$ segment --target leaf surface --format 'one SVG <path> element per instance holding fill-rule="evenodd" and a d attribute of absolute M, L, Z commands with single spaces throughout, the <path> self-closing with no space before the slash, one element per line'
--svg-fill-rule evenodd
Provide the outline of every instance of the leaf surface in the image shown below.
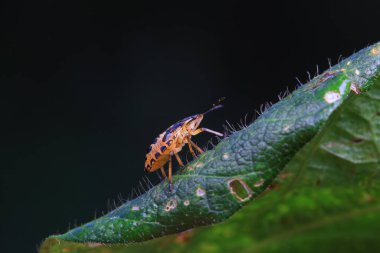
<path fill-rule="evenodd" d="M 165 182 L 157 186 L 135 200 L 130 201 L 107 215 L 63 235 L 50 238 L 41 246 L 41 252 L 86 252 L 141 252 L 145 251 L 156 252 L 163 250 L 170 252 L 228 252 L 245 250 L 259 252 L 284 252 L 296 249 L 310 251 L 315 247 L 320 250 L 325 246 L 327 250 L 341 241 L 340 247 L 352 250 L 357 243 L 361 247 L 374 245 L 376 236 L 373 232 L 380 227 L 376 212 L 380 211 L 377 201 L 379 194 L 378 184 L 380 127 L 379 84 L 374 76 L 378 72 L 379 58 L 371 53 L 379 44 L 361 51 L 296 91 L 270 108 L 248 127 L 235 133 L 220 143 L 215 148 L 188 165 L 175 176 L 175 194 L 169 193 Z M 139 244 L 91 247 L 103 243 L 125 243 L 150 239 L 167 234 L 179 233 L 190 228 L 224 221 L 252 199 L 256 199 L 223 224 L 199 229 Z M 350 95 L 350 87 L 353 83 L 363 90 L 371 88 L 369 92 L 358 95 Z M 367 68 L 367 76 L 356 76 L 357 69 Z M 299 149 L 319 132 L 324 124 L 323 130 L 298 153 Z M 90 244 L 78 244 L 65 242 L 61 239 L 68 241 L 91 242 Z M 284 166 L 296 154 L 283 172 Z M 362 238 L 354 244 L 352 238 Z M 341 66 L 351 67 L 346 69 Z"/>

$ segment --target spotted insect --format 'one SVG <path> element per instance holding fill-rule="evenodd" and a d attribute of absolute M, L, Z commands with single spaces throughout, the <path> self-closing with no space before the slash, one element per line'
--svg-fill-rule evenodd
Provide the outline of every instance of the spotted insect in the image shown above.
<path fill-rule="evenodd" d="M 172 192 L 172 156 L 174 155 L 180 166 L 185 166 L 178 154 L 187 143 L 191 154 L 195 157 L 198 157 L 194 151 L 195 148 L 199 153 L 203 153 L 203 150 L 192 141 L 191 137 L 203 132 L 207 132 L 223 137 L 223 134 L 206 128 L 198 128 L 203 119 L 204 115 L 222 107 L 220 104 L 216 105 L 214 104 L 212 108 L 202 114 L 198 114 L 191 116 L 179 121 L 171 126 L 157 137 L 153 142 L 148 149 L 148 152 L 146 156 L 145 166 L 145 170 L 149 173 L 160 169 L 163 176 L 165 179 L 167 177 L 164 169 L 164 165 L 169 162 L 168 171 L 169 188 Z"/>

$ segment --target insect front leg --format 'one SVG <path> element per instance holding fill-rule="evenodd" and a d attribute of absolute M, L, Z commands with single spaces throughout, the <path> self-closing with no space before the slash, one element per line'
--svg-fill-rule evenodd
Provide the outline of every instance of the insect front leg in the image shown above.
<path fill-rule="evenodd" d="M 210 130 L 212 129 L 204 128 L 199 128 L 192 133 L 193 136 L 203 132 L 208 132 L 216 135 L 221 137 L 225 136 L 223 134 L 216 131 Z"/>
<path fill-rule="evenodd" d="M 197 155 L 195 153 L 191 144 L 191 141 L 189 137 L 185 138 L 187 139 L 187 143 L 191 154 L 192 154 L 194 158 L 197 158 Z"/>
<path fill-rule="evenodd" d="M 171 193 L 172 191 L 172 158 L 173 152 L 171 152 L 169 158 L 169 167 L 168 171 L 169 177 L 168 175 L 169 185 L 169 189 Z"/>
<path fill-rule="evenodd" d="M 193 142 L 191 141 L 190 137 L 187 137 L 187 141 L 190 151 L 194 157 L 197 157 L 194 151 L 193 150 L 193 146 L 201 155 L 204 151 L 202 149 Z"/>

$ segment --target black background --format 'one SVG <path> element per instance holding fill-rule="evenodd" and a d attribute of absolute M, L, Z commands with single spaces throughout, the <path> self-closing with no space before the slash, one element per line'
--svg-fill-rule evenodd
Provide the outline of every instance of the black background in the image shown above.
<path fill-rule="evenodd" d="M 1 35 L 0 62 L 1 153 L 0 178 L 1 252 L 33 252 L 45 237 L 51 234 L 65 232 L 70 225 L 87 222 L 111 208 L 118 197 L 127 198 L 145 174 L 143 168 L 146 150 L 153 138 L 177 120 L 207 110 L 219 97 L 226 96 L 225 108 L 206 116 L 203 125 L 221 132 L 225 120 L 236 124 L 248 112 L 250 119 L 262 103 L 276 100 L 278 94 L 288 87 L 292 90 L 297 85 L 296 76 L 304 83 L 307 79 L 306 70 L 315 75 L 317 63 L 321 71 L 328 67 L 328 57 L 334 65 L 340 56 L 348 56 L 355 51 L 380 40 L 379 22 L 380 10 L 378 2 L 352 1 L 293 1 L 249 3 L 241 1 L 169 4 L 160 3 L 118 4 L 107 1 L 97 3 L 93 1 L 70 4 L 65 1 L 38 2 L 30 1 L 25 3 L 13 2 L 0 4 L 0 31 Z M 199 145 L 205 146 L 211 135 L 206 134 L 194 138 Z M 155 183 L 159 179 L 153 174 L 148 177 Z"/>

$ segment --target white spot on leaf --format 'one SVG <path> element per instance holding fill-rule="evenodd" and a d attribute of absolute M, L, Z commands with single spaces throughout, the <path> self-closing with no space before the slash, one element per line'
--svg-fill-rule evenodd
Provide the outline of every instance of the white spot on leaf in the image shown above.
<path fill-rule="evenodd" d="M 372 55 L 378 55 L 380 52 L 380 46 L 376 46 L 378 47 L 375 47 L 372 49 L 371 50 Z"/>
<path fill-rule="evenodd" d="M 341 95 L 339 93 L 331 91 L 330 91 L 326 93 L 324 97 L 325 101 L 329 104 L 333 103 L 340 99 L 341 97 Z"/>
<path fill-rule="evenodd" d="M 195 166 L 198 168 L 200 168 L 204 166 L 204 164 L 200 162 L 201 163 L 199 163 Z"/>
<path fill-rule="evenodd" d="M 197 187 L 196 194 L 196 195 L 200 197 L 205 195 L 206 191 L 205 193 L 205 190 L 199 187 L 198 189 Z"/>
<path fill-rule="evenodd" d="M 172 199 L 168 201 L 165 207 L 165 211 L 169 212 L 170 211 L 173 209 L 175 209 L 177 206 L 177 201 L 174 199 Z"/>

